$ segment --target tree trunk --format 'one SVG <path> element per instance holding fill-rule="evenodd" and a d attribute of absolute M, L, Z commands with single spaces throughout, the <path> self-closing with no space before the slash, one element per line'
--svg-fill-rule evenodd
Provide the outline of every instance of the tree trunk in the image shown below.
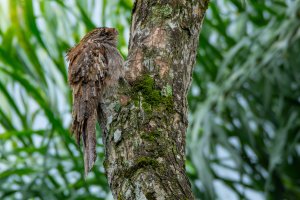
<path fill-rule="evenodd" d="M 196 55 L 200 28 L 209 0 L 136 0 L 133 8 L 131 32 L 129 48 L 129 54 L 126 64 L 126 73 L 124 79 L 120 81 L 118 87 L 106 97 L 99 108 L 98 113 L 103 113 L 99 118 L 103 132 L 103 142 L 105 146 L 106 157 L 104 163 L 108 181 L 115 199 L 193 199 L 190 183 L 185 172 L 185 135 L 188 123 L 187 118 L 187 92 L 191 83 L 192 71 Z"/>

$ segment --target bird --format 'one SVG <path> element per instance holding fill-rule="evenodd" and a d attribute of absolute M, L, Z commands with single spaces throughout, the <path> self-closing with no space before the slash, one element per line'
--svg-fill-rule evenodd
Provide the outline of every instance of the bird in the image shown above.
<path fill-rule="evenodd" d="M 96 145 L 97 141 L 96 134 L 96 126 L 97 120 L 101 114 L 97 108 L 100 104 L 106 94 L 109 94 L 111 89 L 117 84 L 119 79 L 124 75 L 123 58 L 117 48 L 118 32 L 115 28 L 99 27 L 101 28 L 96 28 L 89 32 L 82 38 L 78 44 L 73 47 L 67 52 L 66 56 L 69 63 L 68 70 L 68 82 L 72 90 L 73 101 L 72 108 L 72 117 L 71 132 L 75 137 L 78 145 L 80 146 L 80 141 L 83 140 L 84 162 L 84 166 L 85 176 L 87 176 L 89 171 L 92 169 L 96 160 Z"/>

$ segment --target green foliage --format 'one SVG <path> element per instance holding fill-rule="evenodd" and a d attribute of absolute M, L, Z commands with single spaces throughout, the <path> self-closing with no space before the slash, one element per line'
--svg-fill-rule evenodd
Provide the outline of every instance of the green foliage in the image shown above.
<path fill-rule="evenodd" d="M 100 140 L 98 146 L 98 159 L 93 171 L 85 181 L 83 173 L 83 165 L 82 152 L 75 143 L 69 132 L 71 105 L 71 94 L 67 82 L 67 66 L 65 60 L 66 51 L 77 42 L 87 32 L 96 26 L 105 26 L 109 24 L 118 28 L 121 38 L 119 46 L 123 54 L 127 54 L 127 47 L 124 27 L 129 27 L 130 9 L 132 5 L 131 1 L 84 1 L 78 0 L 64 1 L 2 0 L 0 4 L 0 147 L 0 199 L 106 199 L 110 192 L 107 183 L 102 165 L 104 151 Z M 107 23 L 106 19 L 111 19 Z"/>
<path fill-rule="evenodd" d="M 187 169 L 197 199 L 300 199 L 299 175 L 300 101 L 300 56 L 300 24 L 299 20 L 300 0 L 278 1 L 257 1 L 221 0 L 210 2 L 200 39 L 198 54 L 191 91 L 188 98 L 190 107 L 190 127 L 187 137 Z M 120 31 L 119 50 L 126 56 L 132 0 L 105 0 L 35 1 L 1 0 L 0 5 L 0 199 L 106 199 L 110 195 L 102 164 L 104 151 L 100 140 L 98 146 L 98 159 L 92 173 L 84 180 L 82 154 L 69 133 L 71 96 L 67 81 L 67 68 L 65 60 L 65 52 L 72 46 L 87 32 L 96 26 L 114 26 Z M 142 106 L 150 112 L 153 106 L 161 106 L 162 102 L 172 103 L 172 86 L 167 86 L 161 90 L 157 89 L 152 78 L 147 76 L 141 80 L 148 84 L 137 84 L 135 92 L 141 94 L 145 101 Z M 158 164 L 143 157 L 140 161 L 141 166 Z M 154 132 L 144 136 L 151 142 L 160 135 Z M 167 18 L 171 12 L 167 7 L 162 14 Z M 120 109 L 118 104 L 115 109 Z"/>
<path fill-rule="evenodd" d="M 300 1 L 246 1 L 245 6 L 239 1 L 225 1 L 211 2 L 200 39 L 200 46 L 197 65 L 195 69 L 192 89 L 189 98 L 191 117 L 188 138 L 188 156 L 191 161 L 188 165 L 195 184 L 194 189 L 201 199 L 208 199 L 225 198 L 218 195 L 222 189 L 235 193 L 229 199 L 300 199 L 299 186 L 300 177 L 297 173 L 299 166 L 300 111 L 299 106 L 300 88 L 300 60 L 298 55 L 300 51 L 300 23 L 299 19 Z"/>

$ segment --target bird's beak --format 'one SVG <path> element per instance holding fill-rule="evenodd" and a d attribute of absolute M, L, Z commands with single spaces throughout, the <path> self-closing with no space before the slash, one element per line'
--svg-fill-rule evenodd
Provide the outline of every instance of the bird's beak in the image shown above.
<path fill-rule="evenodd" d="M 117 29 L 114 29 L 114 33 L 117 35 L 119 35 L 119 31 L 118 33 Z"/>

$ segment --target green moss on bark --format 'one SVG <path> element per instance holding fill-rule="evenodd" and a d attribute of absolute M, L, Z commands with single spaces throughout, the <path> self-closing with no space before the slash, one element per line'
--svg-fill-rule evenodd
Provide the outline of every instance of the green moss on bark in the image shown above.
<path fill-rule="evenodd" d="M 122 200 L 122 195 L 120 193 L 118 196 L 118 200 Z"/>
<path fill-rule="evenodd" d="M 159 167 L 159 162 L 157 160 L 150 157 L 147 157 L 143 156 L 136 159 L 138 160 L 135 161 L 135 165 L 126 170 L 124 176 L 127 177 L 132 177 L 139 169 L 147 167 L 153 167 L 151 168 L 155 169 Z"/>
<path fill-rule="evenodd" d="M 166 110 L 170 112 L 173 111 L 174 101 L 173 103 L 172 89 L 170 85 L 167 85 L 165 89 L 161 90 L 155 88 L 155 82 L 153 78 L 149 75 L 145 74 L 147 75 L 142 76 L 140 79 L 135 82 L 132 88 L 131 95 L 134 102 L 138 102 L 142 99 L 142 105 L 143 109 L 147 112 L 150 112 L 154 110 L 152 109 L 160 108 L 164 110 Z"/>
<path fill-rule="evenodd" d="M 168 18 L 172 16 L 173 9 L 167 4 L 165 5 L 154 6 L 152 9 L 152 11 L 153 15 L 152 13 L 153 18 L 152 21 L 159 21 L 163 19 Z"/>
<path fill-rule="evenodd" d="M 147 192 L 149 193 L 145 193 L 147 194 L 145 195 L 147 199 L 148 200 L 156 200 L 157 199 L 154 192 Z"/>
<path fill-rule="evenodd" d="M 151 167 L 155 168 L 159 166 L 159 164 L 157 160 L 150 157 L 141 157 L 137 159 L 136 162 L 137 164 L 136 165 L 140 168 L 147 166 L 153 166 Z"/>
<path fill-rule="evenodd" d="M 150 132 L 148 133 L 143 133 L 141 136 L 141 138 L 147 140 L 147 141 L 151 141 L 152 142 L 156 140 L 161 136 L 159 132 Z"/>

